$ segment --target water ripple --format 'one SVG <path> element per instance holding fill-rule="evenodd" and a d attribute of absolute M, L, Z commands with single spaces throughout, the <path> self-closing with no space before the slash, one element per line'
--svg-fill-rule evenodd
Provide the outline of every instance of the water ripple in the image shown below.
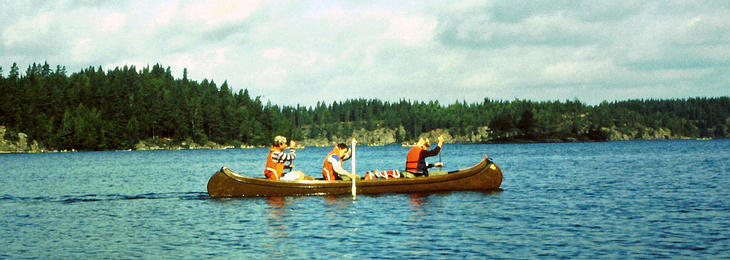
<path fill-rule="evenodd" d="M 65 154 L 0 155 L 0 164 L 13 171 L 0 171 L 0 244 L 4 245 L 0 258 L 59 258 L 63 259 L 142 258 L 292 259 L 328 258 L 387 259 L 493 259 L 575 258 L 580 259 L 667 258 L 730 259 L 730 200 L 730 140 L 696 141 L 676 141 L 554 144 L 446 145 L 442 151 L 444 162 L 453 169 L 471 166 L 478 160 L 464 154 L 491 154 L 504 171 L 503 191 L 494 192 L 452 192 L 425 194 L 385 194 L 373 196 L 328 196 L 209 199 L 204 189 L 208 178 L 223 165 L 248 175 L 259 176 L 266 149 L 132 152 L 126 153 L 100 152 Z M 358 169 L 380 169 L 401 167 L 405 148 L 398 146 L 358 148 Z M 297 167 L 310 174 L 320 172 L 321 159 L 331 148 L 309 147 L 298 152 Z"/>
<path fill-rule="evenodd" d="M 192 200 L 205 200 L 210 199 L 207 192 L 169 192 L 167 193 L 148 193 L 135 195 L 113 194 L 95 194 L 73 195 L 54 196 L 44 197 L 24 197 L 5 194 L 0 197 L 0 202 L 17 203 L 33 203 L 38 202 L 61 203 L 69 204 L 85 202 L 100 202 L 109 201 L 132 200 L 150 200 L 169 199 Z"/>

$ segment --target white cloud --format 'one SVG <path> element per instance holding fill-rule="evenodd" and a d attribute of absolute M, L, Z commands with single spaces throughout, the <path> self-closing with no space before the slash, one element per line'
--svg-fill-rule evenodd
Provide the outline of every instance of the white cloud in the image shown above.
<path fill-rule="evenodd" d="M 396 39 L 410 45 L 414 45 L 429 42 L 432 40 L 437 23 L 434 19 L 420 16 L 398 16 L 390 19 L 390 25 L 384 34 L 384 37 L 391 39 Z"/>
<path fill-rule="evenodd" d="M 358 2 L 316 1 L 279 2 L 257 1 L 203 1 L 167 0 L 126 2 L 51 2 L 41 5 L 23 1 L 8 2 L 0 12 L 0 65 L 7 69 L 15 61 L 22 67 L 34 62 L 50 61 L 65 66 L 70 73 L 89 66 L 104 65 L 106 69 L 131 63 L 138 68 L 157 63 L 171 67 L 176 76 L 181 77 L 183 68 L 188 68 L 188 77 L 195 80 L 213 79 L 219 84 L 226 80 L 235 89 L 248 88 L 252 95 L 261 95 L 277 104 L 306 104 L 362 97 L 384 99 L 440 100 L 442 104 L 457 100 L 480 101 L 484 98 L 584 99 L 588 102 L 639 97 L 680 97 L 702 95 L 729 95 L 730 35 L 730 6 L 721 2 L 703 1 L 660 3 L 640 1 L 479 1 Z"/>
<path fill-rule="evenodd" d="M 197 23 L 201 23 L 209 26 L 213 26 L 225 23 L 237 22 L 246 19 L 258 9 L 259 1 L 229 0 L 217 0 L 215 1 L 193 1 L 182 4 L 183 9 L 180 12 L 185 20 L 189 20 Z"/>
<path fill-rule="evenodd" d="M 54 34 L 58 27 L 53 26 L 53 21 L 58 18 L 54 13 L 44 12 L 31 17 L 22 17 L 15 22 L 10 24 L 2 30 L 2 42 L 5 48 L 16 51 L 38 49 L 42 53 L 46 53 L 53 52 L 51 44 Z"/>
<path fill-rule="evenodd" d="M 117 31 L 122 28 L 126 25 L 126 21 L 127 15 L 118 12 L 114 12 L 109 14 L 108 14 L 104 17 L 101 20 L 100 27 L 101 25 L 101 30 L 104 32 L 113 32 Z"/>
<path fill-rule="evenodd" d="M 283 52 L 283 48 L 273 48 L 275 49 L 270 49 L 265 51 L 263 55 L 265 57 L 272 60 L 276 60 L 281 56 Z"/>

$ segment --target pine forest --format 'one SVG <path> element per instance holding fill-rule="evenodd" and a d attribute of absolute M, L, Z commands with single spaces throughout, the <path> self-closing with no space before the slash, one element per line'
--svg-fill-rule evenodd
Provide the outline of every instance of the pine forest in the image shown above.
<path fill-rule="evenodd" d="M 730 97 L 704 97 L 658 100 L 633 100 L 606 102 L 596 105 L 587 105 L 578 100 L 551 101 L 495 100 L 485 96 L 481 102 L 445 104 L 412 100 L 386 101 L 356 98 L 340 101 L 321 100 L 314 106 L 282 106 L 262 102 L 261 97 L 252 97 L 244 86 L 235 86 L 243 90 L 235 91 L 226 81 L 220 84 L 208 79 L 198 81 L 188 78 L 185 69 L 182 78 L 174 78 L 169 67 L 158 65 L 144 67 L 124 66 L 105 71 L 100 67 L 91 67 L 69 74 L 63 66 L 52 67 L 46 63 L 30 65 L 23 75 L 15 63 L 6 74 L 0 67 L 0 123 L 5 129 L 3 138 L 11 141 L 18 138 L 18 133 L 24 133 L 47 150 L 106 150 L 135 149 L 140 143 L 164 140 L 178 146 L 215 143 L 236 147 L 269 145 L 274 135 L 284 135 L 307 145 L 325 145 L 354 136 L 365 140 L 364 144 L 408 143 L 428 134 L 447 134 L 451 142 L 470 143 L 596 141 L 645 139 L 706 138 L 725 138 L 729 136 L 730 118 Z"/>

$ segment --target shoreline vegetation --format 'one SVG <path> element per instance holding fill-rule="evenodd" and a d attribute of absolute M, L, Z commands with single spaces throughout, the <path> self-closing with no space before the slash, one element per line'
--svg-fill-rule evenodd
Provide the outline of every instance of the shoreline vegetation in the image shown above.
<path fill-rule="evenodd" d="M 648 135 L 641 136 L 640 138 L 626 138 L 625 134 L 618 133 L 614 136 L 605 140 L 598 140 L 582 137 L 584 138 L 554 136 L 541 139 L 532 139 L 518 138 L 498 140 L 492 140 L 484 142 L 478 142 L 464 141 L 466 137 L 453 137 L 445 130 L 438 129 L 430 132 L 421 134 L 420 137 L 427 137 L 434 140 L 441 134 L 445 134 L 448 143 L 547 143 L 582 142 L 618 141 L 639 140 L 675 140 L 679 139 L 688 140 L 713 140 L 713 137 L 699 137 L 673 136 L 667 132 L 657 131 L 653 131 Z M 179 142 L 172 139 L 163 137 L 164 138 L 151 138 L 146 140 L 142 140 L 132 148 L 123 150 L 115 149 L 115 151 L 129 151 L 136 150 L 140 151 L 151 150 L 184 150 L 207 149 L 234 149 L 238 148 L 243 149 L 266 148 L 266 145 L 249 145 L 243 144 L 236 146 L 229 144 L 220 144 L 210 141 L 205 144 L 198 144 L 194 142 Z M 39 143 L 35 140 L 29 141 L 27 134 L 23 133 L 18 133 L 17 141 L 12 141 L 4 139 L 4 134 L 6 130 L 4 126 L 0 126 L 0 153 L 55 153 L 76 152 L 80 151 L 73 148 L 68 150 L 49 149 Z M 346 143 L 348 138 L 340 138 L 336 137 L 332 139 L 307 139 L 299 141 L 297 143 L 318 147 L 327 147 L 332 146 L 338 143 Z M 388 143 L 374 142 L 362 143 L 362 145 L 373 146 L 398 145 L 406 147 L 411 147 L 416 140 L 411 140 L 398 143 L 394 142 Z M 361 132 L 359 137 L 355 136 L 360 139 L 376 139 L 380 138 L 391 139 L 394 137 L 382 136 L 371 133 Z M 301 146 L 296 149 L 305 149 L 307 146 Z"/>
<path fill-rule="evenodd" d="M 371 99 L 353 99 L 328 103 L 320 102 L 310 107 L 263 104 L 260 97 L 251 97 L 245 88 L 235 93 L 225 80 L 220 86 L 212 80 L 195 81 L 187 78 L 187 68 L 183 72 L 183 78 L 174 79 L 169 67 L 165 68 L 159 64 L 138 69 L 133 66 L 118 67 L 108 70 L 92 67 L 68 75 L 64 67 L 33 63 L 23 75 L 14 63 L 6 77 L 0 69 L 0 153 L 103 150 L 214 149 L 267 147 L 274 135 L 284 135 L 304 146 L 330 146 L 355 136 L 362 145 L 410 144 L 422 137 L 434 138 L 444 134 L 447 143 L 496 143 L 583 142 L 621 140 L 698 139 L 727 138 L 730 134 L 730 97 L 703 97 L 659 100 L 649 99 L 603 102 L 597 105 L 587 105 L 578 100 L 553 101 L 495 100 L 486 97 L 480 102 L 460 102 L 444 105 L 435 100 L 429 102 L 405 100 L 394 102 Z"/>

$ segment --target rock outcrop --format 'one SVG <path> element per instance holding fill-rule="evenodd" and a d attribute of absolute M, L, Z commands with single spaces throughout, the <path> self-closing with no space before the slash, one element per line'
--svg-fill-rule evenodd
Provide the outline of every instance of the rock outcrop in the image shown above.
<path fill-rule="evenodd" d="M 0 153 L 19 153 L 40 152 L 44 152 L 45 148 L 35 140 L 29 140 L 28 134 L 22 133 L 9 133 L 5 126 L 0 126 Z M 5 140 L 6 134 L 14 135 L 9 140 Z"/>

